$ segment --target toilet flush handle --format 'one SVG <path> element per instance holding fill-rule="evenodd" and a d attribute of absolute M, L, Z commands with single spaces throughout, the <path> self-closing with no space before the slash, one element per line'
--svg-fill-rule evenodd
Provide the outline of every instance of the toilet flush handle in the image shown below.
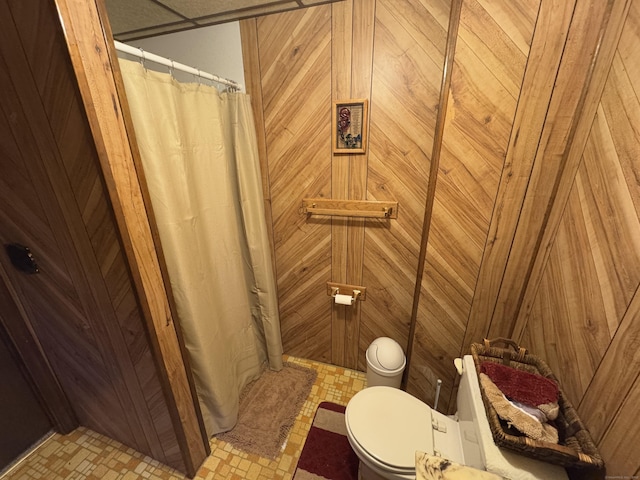
<path fill-rule="evenodd" d="M 463 360 L 460 358 L 456 358 L 453 363 L 459 375 L 462 375 L 463 371 Z"/>
<path fill-rule="evenodd" d="M 440 393 L 442 381 L 441 379 L 437 379 L 435 397 L 433 410 L 437 410 Z"/>

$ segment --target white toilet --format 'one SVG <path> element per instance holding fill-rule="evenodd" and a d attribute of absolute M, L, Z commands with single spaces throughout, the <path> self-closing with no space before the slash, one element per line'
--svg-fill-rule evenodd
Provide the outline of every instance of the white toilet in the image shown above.
<path fill-rule="evenodd" d="M 473 358 L 468 355 L 463 358 L 461 377 L 457 398 L 458 411 L 455 417 L 445 416 L 404 391 L 386 386 L 373 386 L 358 392 L 347 405 L 345 418 L 348 440 L 360 460 L 359 479 L 364 480 L 412 480 L 416 478 L 415 467 L 415 452 L 419 451 L 446 458 L 456 463 L 490 471 L 505 477 L 531 480 L 544 479 L 567 479 L 564 468 L 537 461 L 497 447 L 493 441 L 483 404 Z"/>

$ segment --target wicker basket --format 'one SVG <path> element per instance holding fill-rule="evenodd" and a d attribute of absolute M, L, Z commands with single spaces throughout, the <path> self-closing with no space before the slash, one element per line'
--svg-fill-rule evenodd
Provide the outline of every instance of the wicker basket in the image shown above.
<path fill-rule="evenodd" d="M 488 402 L 483 388 L 481 386 L 482 395 L 490 427 L 496 444 L 524 455 L 567 468 L 598 469 L 603 467 L 604 463 L 588 431 L 578 416 L 575 409 L 568 400 L 559 385 L 559 402 L 560 412 L 554 424 L 558 430 L 560 440 L 558 444 L 534 440 L 509 427 L 505 422 L 501 421 L 492 405 Z M 552 379 L 559 384 L 557 379 L 544 361 L 531 354 L 511 340 L 500 338 L 490 341 L 485 339 L 483 344 L 471 344 L 471 351 L 478 373 L 480 373 L 480 364 L 486 361 L 501 363 L 510 367 Z M 496 347 L 495 343 L 503 343 L 507 348 Z"/>

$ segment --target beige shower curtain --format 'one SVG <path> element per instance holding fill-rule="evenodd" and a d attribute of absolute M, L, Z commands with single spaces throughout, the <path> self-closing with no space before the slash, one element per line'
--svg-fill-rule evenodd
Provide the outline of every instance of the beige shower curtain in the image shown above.
<path fill-rule="evenodd" d="M 255 130 L 248 95 L 240 93 L 220 93 L 213 87 L 197 83 L 181 84 L 169 75 L 148 70 L 137 62 L 121 60 L 120 65 L 149 189 L 185 341 L 189 355 L 207 433 L 211 435 L 231 429 L 237 420 L 239 393 L 243 386 L 258 376 L 266 361 L 273 370 L 282 368 L 282 348 L 274 280 L 266 227 Z"/>

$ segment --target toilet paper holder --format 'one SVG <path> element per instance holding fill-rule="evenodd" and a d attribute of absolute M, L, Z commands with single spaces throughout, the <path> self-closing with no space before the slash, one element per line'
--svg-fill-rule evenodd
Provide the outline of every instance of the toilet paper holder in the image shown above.
<path fill-rule="evenodd" d="M 327 295 L 328 295 L 334 298 L 339 294 L 342 295 L 348 295 L 353 298 L 352 305 L 357 301 L 366 301 L 366 287 L 362 286 L 353 285 L 331 282 L 327 282 Z"/>

